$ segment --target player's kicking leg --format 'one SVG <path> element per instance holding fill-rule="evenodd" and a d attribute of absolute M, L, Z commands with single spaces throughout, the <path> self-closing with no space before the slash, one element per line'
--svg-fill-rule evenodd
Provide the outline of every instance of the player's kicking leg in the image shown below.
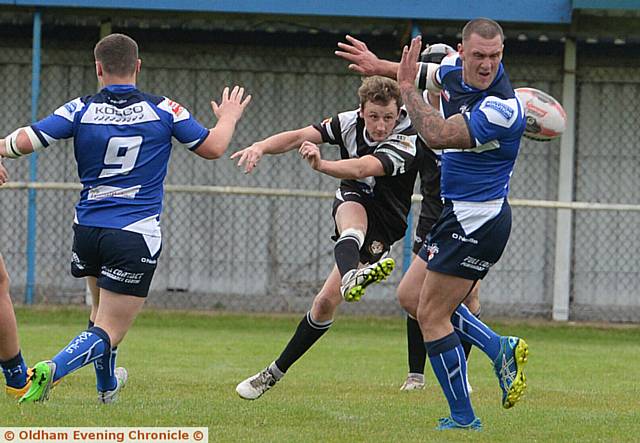
<path fill-rule="evenodd" d="M 359 301 L 365 293 L 366 288 L 372 284 L 377 283 L 387 278 L 394 269 L 395 263 L 391 258 L 379 258 L 385 250 L 383 243 L 378 241 L 381 249 L 376 257 L 371 257 L 363 261 L 362 249 L 370 248 L 372 239 L 366 237 L 369 224 L 365 201 L 345 201 L 335 200 L 334 205 L 334 214 L 336 229 L 339 234 L 334 247 L 334 254 L 337 267 L 341 277 L 340 291 L 344 300 L 350 302 Z M 369 264 L 361 268 L 359 266 L 361 261 Z M 372 232 L 373 238 L 379 234 Z"/>
<path fill-rule="evenodd" d="M 320 292 L 315 298 L 311 309 L 300 322 L 294 334 L 278 358 L 266 368 L 253 376 L 246 379 L 237 385 L 236 391 L 242 399 L 254 400 L 260 397 L 282 379 L 290 367 L 308 351 L 329 329 L 332 325 L 335 312 L 342 300 L 340 292 L 340 282 L 341 278 L 338 270 L 335 266 Z"/>

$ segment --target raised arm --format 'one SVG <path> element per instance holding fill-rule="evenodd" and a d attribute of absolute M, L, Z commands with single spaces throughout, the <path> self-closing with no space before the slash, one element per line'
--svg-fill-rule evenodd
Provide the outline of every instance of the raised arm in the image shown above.
<path fill-rule="evenodd" d="M 421 38 L 418 36 L 412 40 L 410 48 L 404 47 L 401 61 L 398 68 L 398 82 L 404 102 L 415 130 L 420 134 L 430 148 L 440 149 L 449 148 L 467 149 L 474 147 L 466 121 L 461 114 L 455 114 L 447 119 L 443 118 L 438 110 L 426 102 L 420 92 L 416 89 L 415 82 L 418 67 L 416 63 L 421 47 Z"/>
<path fill-rule="evenodd" d="M 215 159 L 221 157 L 228 147 L 235 130 L 236 124 L 241 117 L 244 110 L 251 100 L 251 95 L 246 96 L 243 101 L 244 88 L 236 86 L 229 92 L 229 87 L 225 87 L 222 94 L 220 106 L 214 101 L 211 102 L 212 109 L 218 120 L 217 124 L 210 131 L 208 136 L 194 152 L 201 157 L 208 159 Z"/>
<path fill-rule="evenodd" d="M 31 154 L 34 150 L 34 148 L 31 137 L 36 137 L 30 127 L 23 127 L 14 131 L 4 139 L 0 139 L 0 157 L 7 158 L 17 158 L 24 155 Z M 33 133 L 30 137 L 29 132 Z"/>
<path fill-rule="evenodd" d="M 315 143 L 306 141 L 302 145 L 299 150 L 300 155 L 306 160 L 313 169 L 333 177 L 341 179 L 359 179 L 367 177 L 383 176 L 385 173 L 382 162 L 373 155 L 368 155 L 358 158 L 331 161 L 322 159 L 319 148 Z"/>
<path fill-rule="evenodd" d="M 334 52 L 336 55 L 350 62 L 349 69 L 362 75 L 369 76 L 378 75 L 396 79 L 398 66 L 398 63 L 378 58 L 372 51 L 370 51 L 365 43 L 347 34 L 346 39 L 349 43 L 338 42 L 338 47 L 342 50 Z"/>
<path fill-rule="evenodd" d="M 249 173 L 255 168 L 264 154 L 280 154 L 298 148 L 306 141 L 313 143 L 322 143 L 322 137 L 319 131 L 312 126 L 303 128 L 279 133 L 257 142 L 248 147 L 234 153 L 230 158 L 234 160 L 238 159 L 237 167 L 244 167 L 244 172 Z"/>

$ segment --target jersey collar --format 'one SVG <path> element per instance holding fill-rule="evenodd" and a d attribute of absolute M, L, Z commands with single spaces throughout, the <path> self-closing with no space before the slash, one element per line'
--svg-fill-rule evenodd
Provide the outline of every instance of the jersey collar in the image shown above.
<path fill-rule="evenodd" d="M 105 87 L 104 89 L 112 93 L 120 94 L 132 91 L 136 89 L 136 86 L 133 84 L 113 84 Z"/>

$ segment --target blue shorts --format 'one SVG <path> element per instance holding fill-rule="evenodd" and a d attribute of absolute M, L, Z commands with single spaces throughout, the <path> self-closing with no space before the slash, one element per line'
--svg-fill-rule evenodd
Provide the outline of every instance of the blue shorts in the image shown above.
<path fill-rule="evenodd" d="M 506 246 L 511 231 L 511 209 L 506 199 L 487 202 L 464 202 L 445 200 L 445 205 L 441 216 L 434 226 L 419 253 L 420 257 L 427 262 L 427 268 L 433 271 L 456 276 L 470 280 L 482 279 L 488 271 L 500 258 Z"/>
<path fill-rule="evenodd" d="M 74 237 L 72 254 L 71 272 L 74 277 L 79 278 L 90 276 L 97 277 L 97 286 L 116 293 L 141 297 L 146 297 L 156 268 L 161 249 L 160 244 L 153 246 L 155 254 L 151 254 L 150 247 L 142 234 L 123 230 L 83 226 L 74 224 Z"/>

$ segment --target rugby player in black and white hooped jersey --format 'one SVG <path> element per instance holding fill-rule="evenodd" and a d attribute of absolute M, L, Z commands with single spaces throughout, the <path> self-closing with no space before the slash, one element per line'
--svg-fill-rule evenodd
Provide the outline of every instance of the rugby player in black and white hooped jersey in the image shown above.
<path fill-rule="evenodd" d="M 443 205 L 440 193 L 440 162 L 439 157 L 437 164 L 425 163 L 425 168 L 420 173 L 421 209 L 415 233 L 413 248 L 414 257 L 410 266 L 398 286 L 397 295 L 400 304 L 407 313 L 406 325 L 407 329 L 407 351 L 409 371 L 405 380 L 400 389 L 404 391 L 424 389 L 424 371 L 426 360 L 424 341 L 418 322 L 415 318 L 420 294 L 420 289 L 426 275 L 426 261 L 418 254 L 428 234 L 442 212 Z M 349 67 L 357 72 L 365 75 L 371 72 L 362 67 L 382 71 L 385 61 L 380 59 L 368 49 L 365 43 L 351 36 L 347 36 L 348 43 L 337 43 L 341 50 L 335 53 L 339 56 L 355 63 Z M 440 43 L 427 46 L 421 55 L 421 62 L 439 64 L 443 58 L 456 52 L 453 48 L 445 44 Z M 463 303 L 478 317 L 480 313 L 479 292 L 479 282 Z M 424 90 L 423 95 L 424 100 L 436 108 L 440 108 L 440 94 Z M 465 357 L 468 359 L 472 346 L 469 342 L 462 341 Z M 469 393 L 473 390 L 467 380 Z M 435 151 L 439 156 L 442 151 Z"/>
<path fill-rule="evenodd" d="M 364 293 L 366 287 L 387 277 L 394 267 L 392 258 L 383 258 L 393 243 L 404 236 L 414 183 L 419 169 L 428 161 L 435 163 L 436 155 L 425 149 L 413 129 L 404 109 L 397 82 L 383 77 L 371 77 L 365 79 L 358 91 L 361 106 L 355 110 L 341 113 L 316 125 L 277 134 L 231 155 L 247 173 L 252 170 L 264 154 L 277 154 L 297 149 L 315 170 L 341 179 L 333 207 L 336 234 L 334 252 L 336 264 L 313 302 L 311 309 L 303 318 L 293 336 L 279 357 L 264 370 L 238 384 L 236 391 L 243 399 L 257 399 L 283 377 L 288 370 L 332 325 L 335 313 L 342 300 L 357 301 Z M 332 161 L 322 159 L 317 145 L 323 142 L 339 146 L 342 160 Z"/>

